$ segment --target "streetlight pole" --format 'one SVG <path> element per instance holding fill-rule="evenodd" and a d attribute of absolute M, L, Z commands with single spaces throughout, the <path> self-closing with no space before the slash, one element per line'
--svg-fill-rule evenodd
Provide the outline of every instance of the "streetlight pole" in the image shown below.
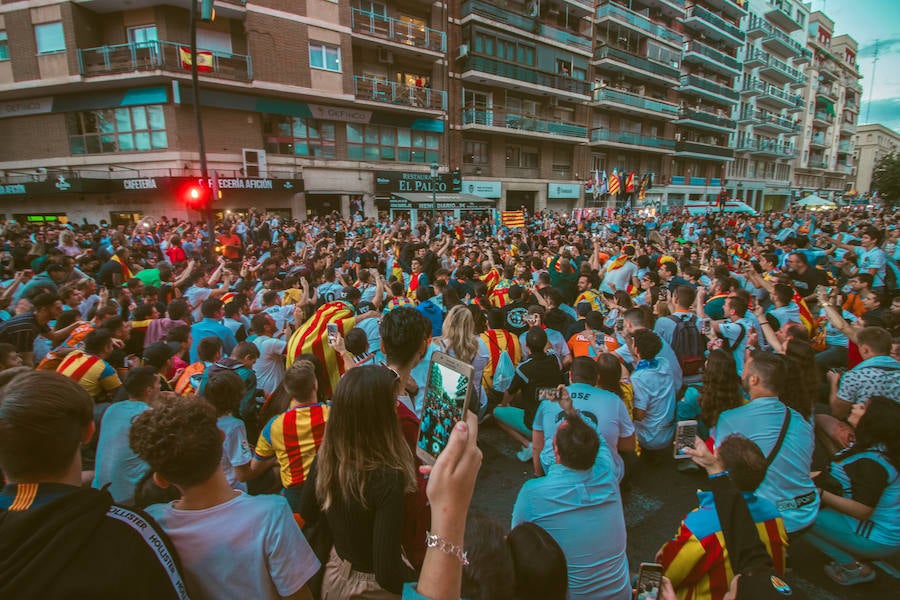
<path fill-rule="evenodd" d="M 202 185 L 206 193 L 206 200 L 204 209 L 208 238 L 208 252 L 210 257 L 215 258 L 215 228 L 213 216 L 212 202 L 216 199 L 212 197 L 212 192 L 217 186 L 209 186 L 209 175 L 203 130 L 200 102 L 198 62 L 197 49 L 197 40 L 198 0 L 191 0 L 190 19 L 189 25 L 190 31 L 191 75 L 193 101 L 202 179 Z"/>
<path fill-rule="evenodd" d="M 435 222 L 436 218 L 437 204 L 436 197 L 436 193 L 438 174 L 439 165 L 436 161 L 430 164 L 430 172 L 432 187 L 432 221 Z"/>

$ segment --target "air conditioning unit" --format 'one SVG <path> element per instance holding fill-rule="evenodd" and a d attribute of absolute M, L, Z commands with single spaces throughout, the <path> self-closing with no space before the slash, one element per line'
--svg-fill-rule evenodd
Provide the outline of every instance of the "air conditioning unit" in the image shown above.
<path fill-rule="evenodd" d="M 394 57 L 392 52 L 383 48 L 378 48 L 378 62 L 386 64 L 393 64 L 394 60 Z"/>

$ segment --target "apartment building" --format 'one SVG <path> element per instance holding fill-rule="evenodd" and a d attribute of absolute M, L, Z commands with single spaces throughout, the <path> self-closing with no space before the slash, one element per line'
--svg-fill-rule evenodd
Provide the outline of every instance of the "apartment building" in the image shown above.
<path fill-rule="evenodd" d="M 737 113 L 736 144 L 737 158 L 729 166 L 727 176 L 729 197 L 737 198 L 760 210 L 780 209 L 790 200 L 792 174 L 791 161 L 796 154 L 795 140 L 800 128 L 800 115 L 804 107 L 800 91 L 805 85 L 804 65 L 810 61 L 811 53 L 806 47 L 806 30 L 809 14 L 809 4 L 793 0 L 770 1 L 764 0 L 749 0 L 746 6 L 748 10 L 743 26 L 747 37 L 741 53 L 743 68 L 739 89 L 741 100 Z"/>
<path fill-rule="evenodd" d="M 201 105 L 209 167 L 221 192 L 216 209 L 240 211 L 253 206 L 299 217 L 364 205 L 369 213 L 395 205 L 411 217 L 434 186 L 443 206 L 466 207 L 459 196 L 460 180 L 451 173 L 446 130 L 448 103 L 446 7 L 436 3 L 410 0 L 398 2 L 315 0 L 296 2 L 286 0 L 217 0 L 215 21 L 198 25 Z M 199 179 L 199 157 L 190 83 L 189 0 L 122 2 L 114 0 L 44 1 L 6 0 L 0 4 L 0 135 L 0 196 L 4 205 L 0 214 L 34 220 L 65 218 L 124 221 L 150 216 L 188 216 L 178 196 L 179 185 Z M 441 173 L 432 179 L 429 164 L 441 164 Z M 483 208 L 484 199 L 472 196 L 473 208 Z"/>
<path fill-rule="evenodd" d="M 872 185 L 872 179 L 875 168 L 880 160 L 889 154 L 900 155 L 900 134 L 881 124 L 864 124 L 858 126 L 852 140 L 855 170 L 853 187 L 860 194 L 864 195 L 873 192 Z"/>
<path fill-rule="evenodd" d="M 813 55 L 807 67 L 808 82 L 803 92 L 805 110 L 797 145 L 801 150 L 794 161 L 794 179 L 793 186 L 800 195 L 814 192 L 823 197 L 838 199 L 853 186 L 853 139 L 856 129 L 862 94 L 859 69 L 857 62 L 857 43 L 852 37 L 845 35 L 834 36 L 834 22 L 822 12 L 816 11 L 810 14 L 807 43 Z"/>

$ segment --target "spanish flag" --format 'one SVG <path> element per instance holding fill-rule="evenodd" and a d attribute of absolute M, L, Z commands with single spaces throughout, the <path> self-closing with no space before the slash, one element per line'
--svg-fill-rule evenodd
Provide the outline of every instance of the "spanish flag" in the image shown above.
<path fill-rule="evenodd" d="M 213 55 L 212 51 L 201 51 L 197 50 L 197 70 L 202 73 L 207 72 L 211 72 L 214 70 Z M 191 70 L 192 62 L 191 52 L 189 47 L 180 46 L 179 51 L 182 67 L 187 70 Z"/>
<path fill-rule="evenodd" d="M 608 191 L 610 195 L 614 195 L 619 193 L 620 189 L 620 181 L 618 176 L 614 170 L 613 173 L 609 175 L 608 184 Z"/>
<path fill-rule="evenodd" d="M 525 224 L 524 211 L 520 210 L 518 211 L 502 211 L 501 219 L 504 226 L 511 229 L 520 228 L 524 228 Z"/>
<path fill-rule="evenodd" d="M 328 343 L 327 334 L 327 324 L 336 323 L 342 336 L 355 326 L 355 311 L 351 305 L 342 301 L 335 301 L 323 305 L 301 326 L 295 331 L 288 342 L 286 356 L 286 366 L 289 368 L 300 354 L 314 354 L 329 376 L 329 380 L 321 391 L 325 398 L 331 398 L 340 376 L 345 372 L 344 363 Z"/>
<path fill-rule="evenodd" d="M 628 193 L 634 192 L 635 188 L 635 182 L 634 180 L 635 176 L 635 172 L 633 171 L 626 177 L 625 184 L 625 192 Z"/>
<path fill-rule="evenodd" d="M 129 280 L 133 278 L 134 276 L 133 272 L 131 271 L 126 262 L 121 259 L 117 254 L 113 254 L 111 258 L 112 261 L 117 263 L 120 265 L 122 276 L 122 281 L 123 285 Z"/>

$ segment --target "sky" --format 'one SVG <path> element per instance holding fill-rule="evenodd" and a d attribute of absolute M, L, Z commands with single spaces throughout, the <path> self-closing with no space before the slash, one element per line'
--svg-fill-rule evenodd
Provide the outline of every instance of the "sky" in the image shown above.
<path fill-rule="evenodd" d="M 862 72 L 863 100 L 858 123 L 880 123 L 900 133 L 900 0 L 811 0 L 812 10 L 823 10 L 835 23 L 835 35 L 848 34 L 857 41 L 859 48 L 858 60 Z M 877 39 L 879 43 L 879 55 L 873 84 L 874 47 Z"/>

